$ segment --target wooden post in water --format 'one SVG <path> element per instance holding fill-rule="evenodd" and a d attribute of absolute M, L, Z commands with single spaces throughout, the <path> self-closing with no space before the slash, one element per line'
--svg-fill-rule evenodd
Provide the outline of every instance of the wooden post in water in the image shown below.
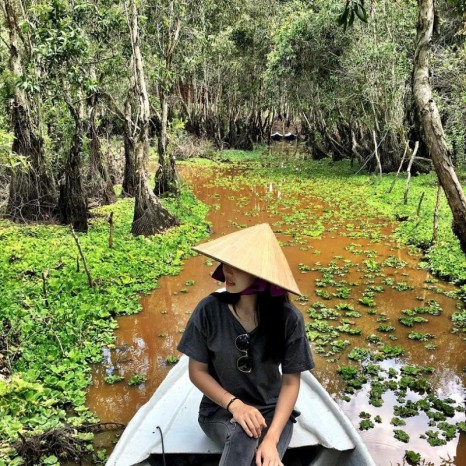
<path fill-rule="evenodd" d="M 86 259 L 85 258 L 78 238 L 74 230 L 72 225 L 70 225 L 70 227 L 71 233 L 75 241 L 85 269 L 88 280 L 89 287 L 93 287 L 94 286 L 94 282 L 91 275 L 87 265 Z"/>
<path fill-rule="evenodd" d="M 113 232 L 114 228 L 113 219 L 113 210 L 108 217 L 109 229 L 109 248 L 112 248 L 113 246 Z"/>
<path fill-rule="evenodd" d="M 438 181 L 438 187 L 437 194 L 436 203 L 434 211 L 433 224 L 433 233 L 431 243 L 431 247 L 436 244 L 438 236 L 439 211 L 440 209 L 441 200 L 442 188 L 441 184 Z"/>
<path fill-rule="evenodd" d="M 406 156 L 409 145 L 409 141 L 407 141 L 405 147 L 405 148 L 399 167 L 395 176 L 387 193 L 391 193 L 394 187 L 397 177 L 398 177 L 402 167 L 404 161 Z"/>

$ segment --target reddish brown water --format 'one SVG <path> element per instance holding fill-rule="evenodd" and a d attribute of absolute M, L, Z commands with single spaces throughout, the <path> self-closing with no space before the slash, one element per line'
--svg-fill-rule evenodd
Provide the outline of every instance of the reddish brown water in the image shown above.
<path fill-rule="evenodd" d="M 353 320 L 364 336 L 344 336 L 351 343 L 349 349 L 355 346 L 366 347 L 365 337 L 376 333 L 385 344 L 402 346 L 406 352 L 401 361 L 389 360 L 380 364 L 386 369 L 406 364 L 432 367 L 436 370 L 430 380 L 437 396 L 449 396 L 462 403 L 464 388 L 464 343 L 460 336 L 451 333 L 452 326 L 449 317 L 456 309 L 457 301 L 437 291 L 451 291 L 454 287 L 444 282 L 435 283 L 436 290 L 431 289 L 431 276 L 419 268 L 420 255 L 400 246 L 387 237 L 383 242 L 373 243 L 366 239 L 355 239 L 332 231 L 323 234 L 320 238 L 309 238 L 306 244 L 294 244 L 291 235 L 278 234 L 279 240 L 291 244 L 283 249 L 293 271 L 298 271 L 301 263 L 314 268 L 317 262 L 324 265 L 334 262 L 341 266 L 350 261 L 352 265 L 342 279 L 351 284 L 351 296 L 347 301 L 360 311 L 361 317 Z M 209 277 L 214 267 L 199 255 L 187 260 L 180 276 L 161 278 L 158 290 L 141 299 L 143 310 L 140 314 L 119 318 L 119 328 L 116 332 L 117 347 L 107 351 L 107 363 L 96 368 L 88 395 L 88 405 L 103 422 L 127 423 L 141 405 L 147 401 L 170 369 L 165 360 L 172 355 L 178 356 L 176 346 L 192 310 L 201 298 L 220 286 Z M 410 435 L 409 445 L 396 440 L 393 435 L 394 426 L 390 424 L 396 399 L 392 392 L 385 393 L 383 407 L 376 408 L 368 404 L 367 392 L 361 391 L 348 401 L 341 401 L 342 382 L 335 372 L 340 365 L 348 365 L 347 350 L 330 358 L 315 355 L 316 363 L 314 374 L 339 403 L 357 428 L 360 421 L 359 414 L 362 410 L 383 419 L 374 428 L 360 433 L 379 466 L 403 464 L 404 450 L 414 450 L 437 466 L 449 458 L 457 466 L 466 465 L 466 440 L 458 437 L 441 447 L 431 447 L 421 436 L 429 429 L 427 416 L 423 414 L 406 420 L 406 426 L 400 427 Z M 279 221 L 280 213 L 274 210 L 270 215 L 265 196 L 282 196 L 271 184 L 232 191 L 216 184 L 221 173 L 184 168 L 183 175 L 199 199 L 214 207 L 208 216 L 213 226 L 213 237 L 237 230 L 237 225 L 252 225 L 266 221 L 272 223 Z M 364 307 L 358 306 L 358 300 L 369 284 L 380 284 L 382 277 L 368 275 L 360 266 L 367 257 L 360 252 L 374 251 L 378 262 L 395 256 L 409 265 L 401 269 L 385 267 L 383 277 L 408 284 L 414 289 L 400 292 L 386 286 L 382 294 L 376 294 L 377 315 L 368 315 Z M 401 311 L 423 305 L 432 299 L 438 301 L 444 312 L 439 316 L 427 316 L 430 322 L 416 325 L 415 331 L 434 334 L 435 351 L 426 349 L 425 342 L 408 340 L 407 335 L 413 330 L 396 323 Z M 307 322 L 311 321 L 306 311 L 312 303 L 324 300 L 315 295 L 315 280 L 322 278 L 322 272 L 295 273 L 300 290 L 309 297 L 309 301 L 296 303 L 303 312 Z M 104 382 L 104 377 L 114 372 L 129 378 L 132 374 L 145 374 L 147 382 L 131 388 L 126 382 L 110 385 Z M 386 320 L 382 323 L 396 326 L 396 341 L 391 341 L 388 336 L 377 331 L 382 317 Z M 334 298 L 325 301 L 326 307 L 331 307 L 342 300 Z M 464 420 L 464 415 L 457 414 L 447 422 L 453 423 Z M 381 223 L 380 229 L 387 235 L 390 231 L 390 226 Z"/>

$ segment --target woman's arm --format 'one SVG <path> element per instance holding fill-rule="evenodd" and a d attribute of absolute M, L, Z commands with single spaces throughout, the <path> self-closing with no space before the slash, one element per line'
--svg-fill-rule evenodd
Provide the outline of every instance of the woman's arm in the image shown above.
<path fill-rule="evenodd" d="M 284 374 L 282 378 L 282 383 L 278 400 L 275 410 L 273 419 L 269 428 L 265 436 L 258 449 L 256 456 L 256 465 L 260 466 L 262 465 L 266 466 L 268 465 L 275 466 L 281 464 L 277 450 L 277 446 L 282 432 L 295 406 L 299 391 L 300 385 L 300 372 L 293 374 Z"/>
<path fill-rule="evenodd" d="M 266 426 L 264 418 L 258 410 L 252 406 L 243 403 L 240 399 L 235 399 L 230 405 L 229 403 L 235 396 L 226 390 L 212 377 L 208 371 L 208 364 L 199 362 L 191 358 L 189 360 L 189 376 L 192 383 L 210 399 L 222 407 L 229 410 L 236 422 L 238 422 L 248 435 L 252 437 L 259 438 L 262 430 Z"/>

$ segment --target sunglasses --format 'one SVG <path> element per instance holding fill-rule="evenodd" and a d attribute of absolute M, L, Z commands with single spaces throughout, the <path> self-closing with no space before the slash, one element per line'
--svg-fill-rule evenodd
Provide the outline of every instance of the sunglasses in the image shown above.
<path fill-rule="evenodd" d="M 252 373 L 252 360 L 250 356 L 249 357 L 249 352 L 251 344 L 251 336 L 247 333 L 245 334 L 238 335 L 235 341 L 235 345 L 238 350 L 244 354 L 237 359 L 237 368 L 240 372 L 247 373 Z"/>

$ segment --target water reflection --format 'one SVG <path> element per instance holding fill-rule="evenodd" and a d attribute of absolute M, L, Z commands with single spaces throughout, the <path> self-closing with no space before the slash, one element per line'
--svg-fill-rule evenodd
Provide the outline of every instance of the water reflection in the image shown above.
<path fill-rule="evenodd" d="M 419 269 L 420 256 L 389 238 L 391 226 L 385 219 L 376 220 L 380 233 L 377 241 L 360 237 L 358 233 L 370 227 L 369 219 L 353 219 L 351 223 L 334 224 L 329 213 L 329 207 L 315 201 L 311 193 L 304 193 L 298 203 L 286 191 L 286 187 L 270 182 L 251 187 L 232 188 L 227 181 L 237 175 L 229 169 L 221 174 L 184 168 L 184 176 L 200 199 L 213 207 L 209 215 L 213 228 L 213 238 L 236 230 L 238 225 L 249 226 L 265 221 L 281 226 L 279 240 L 286 245 L 284 251 L 292 269 L 301 272 L 296 274 L 298 286 L 309 299 L 295 302 L 310 323 L 308 310 L 313 303 L 321 300 L 327 308 L 333 309 L 343 301 L 336 296 L 343 291 L 348 294 L 344 302 L 352 304 L 362 316 L 346 318 L 351 328 L 361 328 L 361 335 L 344 335 L 350 343 L 348 349 L 328 357 L 318 356 L 315 345 L 316 363 L 315 375 L 338 402 L 355 426 L 359 426 L 361 410 L 381 418 L 374 428 L 361 433 L 377 463 L 383 466 L 402 464 L 405 449 L 417 451 L 438 466 L 445 458 L 456 458 L 453 464 L 459 466 L 466 463 L 464 436 L 458 437 L 444 446 L 432 448 L 422 436 L 430 429 L 429 420 L 423 411 L 419 416 L 405 419 L 407 425 L 402 427 L 411 437 L 408 445 L 394 438 L 393 407 L 398 403 L 396 394 L 388 390 L 382 395 L 383 405 L 376 408 L 368 403 L 368 388 L 361 390 L 348 401 L 341 401 L 343 381 L 334 374 L 339 366 L 348 364 L 348 352 L 355 347 L 368 347 L 366 337 L 376 335 L 382 344 L 402 346 L 406 351 L 402 358 L 381 362 L 382 369 L 388 371 L 390 367 L 398 371 L 402 365 L 428 366 L 436 369 L 429 380 L 437 396 L 454 398 L 458 405 L 463 402 L 465 356 L 463 339 L 451 333 L 451 315 L 456 309 L 456 301 L 446 295 L 455 289 L 447 283 L 434 280 L 426 271 Z M 95 411 L 102 421 L 127 423 L 141 405 L 147 401 L 170 369 L 167 360 L 177 355 L 176 347 L 191 312 L 198 301 L 219 286 L 209 277 L 214 265 L 201 256 L 187 260 L 180 276 L 162 278 L 153 294 L 141 298 L 143 310 L 140 314 L 118 318 L 117 347 L 105 350 L 105 364 L 96 368 L 88 398 L 88 406 Z M 435 335 L 428 343 L 409 339 L 412 329 L 399 324 L 404 310 L 428 306 L 429 301 L 436 301 L 443 311 L 438 316 L 426 315 L 427 322 L 416 324 L 415 331 Z M 317 215 L 323 227 L 319 235 L 296 239 L 296 234 L 288 230 L 281 217 L 283 211 L 304 218 Z M 336 272 L 332 277 L 335 283 L 326 287 L 329 297 L 316 296 L 316 281 L 322 279 L 329 264 L 334 264 Z M 364 307 L 360 302 L 372 286 L 376 308 Z M 134 374 L 144 375 L 148 381 L 136 387 L 128 387 L 127 380 Z M 126 381 L 113 385 L 105 384 L 104 377 L 112 374 L 124 375 Z M 395 326 L 396 332 L 380 332 L 381 324 Z M 464 419 L 464 415 L 457 413 L 447 422 L 454 423 Z M 422 395 L 408 390 L 407 399 L 416 400 Z M 367 269 L 367 262 L 373 260 L 379 265 L 372 271 Z M 397 269 L 394 259 L 406 265 Z M 278 209 L 271 199 L 280 200 Z M 379 266 L 384 260 L 393 265 Z M 340 320 L 346 317 L 341 310 Z M 369 344 L 375 350 L 378 344 Z M 224 183 L 215 183 L 220 178 Z"/>

